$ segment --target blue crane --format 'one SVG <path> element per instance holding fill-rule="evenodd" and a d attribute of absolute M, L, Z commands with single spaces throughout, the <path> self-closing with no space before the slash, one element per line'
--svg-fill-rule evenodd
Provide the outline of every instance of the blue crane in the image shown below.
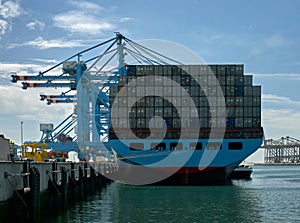
<path fill-rule="evenodd" d="M 77 53 L 44 71 L 36 75 L 21 76 L 16 74 L 10 75 L 13 83 L 22 82 L 22 89 L 35 88 L 67 88 L 68 90 L 58 95 L 52 95 L 40 94 L 40 101 L 46 101 L 48 105 L 55 103 L 74 103 L 74 112 L 55 128 L 50 130 L 44 130 L 40 142 L 47 141 L 48 145 L 54 150 L 77 151 L 103 151 L 109 149 L 106 143 L 108 139 L 110 120 L 110 87 L 114 86 L 118 86 L 118 77 L 127 75 L 125 60 L 125 55 L 131 56 L 136 63 L 157 65 L 168 64 L 171 62 L 180 63 L 152 50 L 145 47 L 125 37 L 117 32 L 115 37 L 96 45 Z M 74 130 L 76 131 L 76 135 L 71 142 L 65 142 L 60 140 L 62 134 L 67 134 Z M 49 73 L 62 66 L 62 72 L 57 75 L 49 74 Z M 117 57 L 117 64 L 112 60 Z M 97 52 L 102 49 L 102 54 Z M 90 57 L 91 53 L 94 56 Z"/>

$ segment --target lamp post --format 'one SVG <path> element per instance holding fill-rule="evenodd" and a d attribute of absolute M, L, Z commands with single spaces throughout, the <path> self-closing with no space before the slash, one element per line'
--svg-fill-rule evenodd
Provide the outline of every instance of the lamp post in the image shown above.
<path fill-rule="evenodd" d="M 21 123 L 21 147 L 23 143 L 23 121 L 21 121 L 20 125 Z"/>

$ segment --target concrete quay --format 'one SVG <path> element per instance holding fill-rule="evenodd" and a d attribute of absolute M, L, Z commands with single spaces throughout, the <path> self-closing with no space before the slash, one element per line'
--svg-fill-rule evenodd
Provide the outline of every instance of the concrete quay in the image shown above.
<path fill-rule="evenodd" d="M 81 162 L 77 163 L 65 162 L 38 162 L 18 161 L 14 162 L 8 161 L 1 161 L 0 164 L 0 222 L 8 222 L 4 215 L 7 213 L 15 213 L 17 207 L 22 210 L 22 214 L 32 222 L 39 222 L 41 210 L 50 208 L 53 210 L 62 210 L 66 208 L 70 202 L 74 202 L 74 200 L 81 200 L 104 187 L 112 181 L 102 175 L 104 174 L 116 171 L 116 163 L 112 162 Z"/>

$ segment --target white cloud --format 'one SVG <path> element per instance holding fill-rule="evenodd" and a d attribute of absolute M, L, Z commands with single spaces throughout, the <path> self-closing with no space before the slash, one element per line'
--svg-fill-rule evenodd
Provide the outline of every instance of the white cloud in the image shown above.
<path fill-rule="evenodd" d="M 11 30 L 12 29 L 11 20 L 16 17 L 22 14 L 23 12 L 23 10 L 18 3 L 13 1 L 9 1 L 2 3 L 2 1 L 0 0 L 0 16 L 2 19 L 0 18 L 0 38 L 1 40 L 1 36 L 5 34 L 6 32 Z"/>
<path fill-rule="evenodd" d="M 60 106 L 59 104 L 52 106 L 47 106 L 45 102 L 41 102 L 39 99 L 39 95 L 40 89 L 36 89 L 24 90 L 20 88 L 20 87 L 16 85 L 10 86 L 0 86 L 0 92 L 5 92 L 5 94 L 0 94 L 0 105 L 1 109 L 0 111 L 0 115 L 15 115 L 24 121 L 27 120 L 53 121 L 58 119 L 62 119 L 72 112 L 72 105 L 61 104 Z M 25 109 L 19 109 L 21 108 L 27 108 Z"/>
<path fill-rule="evenodd" d="M 106 31 L 111 31 L 116 29 L 117 23 L 127 21 L 131 18 L 125 17 L 122 19 L 116 19 L 111 17 L 109 11 L 95 3 L 84 1 L 71 1 L 68 3 L 74 7 L 74 9 L 69 11 L 58 14 L 53 17 L 54 26 L 65 30 L 73 34 L 94 35 L 102 35 Z"/>
<path fill-rule="evenodd" d="M 265 53 L 265 49 L 257 47 L 256 47 L 252 49 L 249 54 L 251 56 L 257 56 L 261 55 Z"/>
<path fill-rule="evenodd" d="M 35 21 L 29 23 L 26 25 L 28 28 L 28 29 L 33 30 L 40 29 L 38 30 L 43 30 L 45 27 L 45 23 L 42 22 L 37 20 L 33 20 Z"/>
<path fill-rule="evenodd" d="M 257 56 L 262 55 L 269 52 L 271 50 L 275 50 L 280 49 L 285 47 L 289 47 L 293 45 L 293 42 L 289 39 L 282 36 L 278 34 L 274 34 L 261 39 L 257 39 L 259 40 L 255 42 L 255 45 L 250 52 L 250 56 Z"/>
<path fill-rule="evenodd" d="M 0 2 L 0 14 L 3 18 L 7 19 L 12 18 L 14 18 L 20 15 L 22 12 L 23 11 L 19 4 L 16 2 L 10 1 L 8 1 L 4 3 Z"/>
<path fill-rule="evenodd" d="M 277 138 L 288 135 L 296 137 L 299 135 L 300 129 L 300 113 L 300 101 L 293 100 L 288 97 L 281 96 L 269 94 L 263 94 L 262 97 L 263 108 L 262 111 L 262 123 L 265 130 L 266 138 Z"/>
<path fill-rule="evenodd" d="M 268 94 L 262 94 L 262 101 L 265 102 L 279 104 L 286 105 L 284 106 L 291 105 L 296 105 L 300 106 L 300 101 L 296 101 L 291 99 L 290 98 L 276 95 Z"/>
<path fill-rule="evenodd" d="M 277 35 L 274 35 L 270 36 L 265 39 L 265 43 L 267 47 L 272 48 L 276 48 L 281 47 L 287 45 L 288 45 L 288 41 L 286 40 L 281 36 Z"/>
<path fill-rule="evenodd" d="M 300 79 L 300 73 L 272 73 L 274 74 L 266 73 L 247 73 L 245 74 L 252 75 L 257 78 L 270 79 L 282 79 L 286 80 L 299 81 Z"/>
<path fill-rule="evenodd" d="M 59 48 L 70 48 L 74 47 L 87 46 L 84 44 L 84 40 L 70 40 L 58 39 L 46 40 L 42 37 L 40 36 L 35 39 L 31 41 L 26 42 L 19 44 L 14 43 L 9 45 L 9 48 L 13 48 L 21 46 L 31 46 L 36 47 L 40 49 Z"/>
<path fill-rule="evenodd" d="M 0 20 L 0 39 L 2 34 L 3 35 L 8 31 L 11 29 L 11 28 L 8 22 L 4 20 Z"/>
<path fill-rule="evenodd" d="M 47 59 L 35 58 L 31 58 L 31 60 L 44 63 L 51 64 L 55 64 L 59 63 L 59 61 L 52 59 Z"/>
<path fill-rule="evenodd" d="M 0 63 L 0 77 L 3 78 L 10 78 L 11 73 L 15 73 L 23 75 L 28 75 L 28 74 L 36 72 L 38 74 L 39 69 L 40 69 L 43 67 L 35 64 L 24 64 L 6 63 Z"/>
<path fill-rule="evenodd" d="M 5 127 L 5 132 L 10 133 L 13 140 L 14 139 L 18 138 L 18 134 L 15 130 L 15 126 L 10 123 L 16 123 L 16 120 L 22 120 L 29 124 L 30 123 L 43 122 L 47 122 L 59 123 L 73 111 L 73 104 L 56 104 L 51 106 L 47 106 L 45 101 L 43 102 L 38 99 L 40 94 L 44 89 L 46 94 L 58 94 L 69 89 L 60 88 L 56 89 L 49 88 L 45 89 L 37 88 L 31 88 L 27 90 L 22 90 L 20 84 L 6 84 L 2 86 L 0 82 L 0 117 L 6 117 L 1 119 L 1 128 Z M 37 75 L 39 71 L 44 70 L 50 67 L 49 65 L 26 64 L 0 63 L 0 80 L 6 79 L 6 80 L 10 79 L 11 72 L 15 72 L 19 75 Z M 37 133 L 30 129 L 26 133 L 26 137 L 30 135 L 35 138 Z M 50 75 L 58 74 L 58 69 L 48 73 Z"/>
<path fill-rule="evenodd" d="M 56 126 L 63 120 L 73 112 L 73 104 L 54 104 L 50 106 L 46 105 L 45 101 L 39 101 L 39 94 L 42 89 L 33 89 L 23 90 L 19 85 L 3 86 L 0 85 L 0 127 L 0 131 L 6 135 L 9 138 L 15 141 L 19 141 L 20 137 L 20 132 L 19 125 L 20 121 L 24 121 L 24 140 L 36 140 L 40 138 L 40 133 L 38 127 L 40 123 L 52 123 Z M 49 88 L 46 93 L 51 92 Z"/>
<path fill-rule="evenodd" d="M 6 81 L 4 81 L 5 85 L 7 85 L 8 80 L 11 80 L 10 74 L 25 75 L 38 75 L 39 71 L 43 71 L 51 67 L 51 65 L 47 64 L 40 65 L 36 64 L 27 64 L 7 63 L 1 63 L 0 61 L 0 78 Z M 57 75 L 61 73 L 61 71 L 59 67 L 58 69 L 54 69 L 54 70 L 49 72 L 48 75 Z"/>
<path fill-rule="evenodd" d="M 81 10 L 89 10 L 93 12 L 98 11 L 104 11 L 106 10 L 102 7 L 94 3 L 89 2 L 85 1 L 69 1 L 70 4 L 77 8 Z"/>
<path fill-rule="evenodd" d="M 73 33 L 81 34 L 98 35 L 102 35 L 104 31 L 114 30 L 116 26 L 112 23 L 103 19 L 98 19 L 99 16 L 96 16 L 92 14 L 79 10 L 81 11 L 71 11 L 57 15 L 53 18 L 55 26 L 66 30 Z"/>
<path fill-rule="evenodd" d="M 300 110 L 291 108 L 289 109 L 282 109 L 278 108 L 280 109 L 263 109 L 262 116 L 262 123 L 265 130 L 266 139 L 267 138 L 279 138 L 283 136 L 289 135 L 293 137 L 299 137 L 300 127 Z"/>
<path fill-rule="evenodd" d="M 124 17 L 120 19 L 120 22 L 124 22 L 131 21 L 133 19 L 129 17 Z"/>

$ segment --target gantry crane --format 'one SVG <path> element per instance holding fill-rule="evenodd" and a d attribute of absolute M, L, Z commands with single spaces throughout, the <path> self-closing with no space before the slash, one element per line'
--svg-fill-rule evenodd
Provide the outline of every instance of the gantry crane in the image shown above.
<path fill-rule="evenodd" d="M 75 54 L 63 61 L 36 75 L 22 76 L 15 74 L 11 75 L 13 84 L 21 81 L 23 89 L 34 88 L 66 88 L 69 89 L 59 95 L 52 95 L 40 94 L 40 100 L 46 101 L 48 105 L 55 103 L 74 103 L 74 112 L 69 116 L 59 125 L 53 129 L 44 131 L 40 143 L 46 141 L 51 148 L 55 150 L 95 151 L 107 151 L 108 134 L 110 122 L 110 101 L 109 97 L 110 87 L 118 85 L 118 76 L 127 75 L 125 60 L 125 55 L 130 55 L 138 64 L 168 64 L 171 62 L 180 63 L 130 40 L 117 32 L 115 37 Z M 59 141 L 61 134 L 67 134 L 73 130 L 76 130 L 77 135 L 72 141 L 64 142 Z M 62 65 L 62 72 L 57 75 L 49 74 Z M 100 54 L 97 52 L 106 46 L 106 49 Z M 117 64 L 114 64 L 112 59 L 117 57 Z"/>
<path fill-rule="evenodd" d="M 281 137 L 280 139 L 276 140 L 272 139 L 264 140 L 264 142 L 262 148 L 264 148 L 264 159 L 265 163 L 299 163 L 300 161 L 300 140 L 289 136 L 285 136 L 287 137 Z"/>

